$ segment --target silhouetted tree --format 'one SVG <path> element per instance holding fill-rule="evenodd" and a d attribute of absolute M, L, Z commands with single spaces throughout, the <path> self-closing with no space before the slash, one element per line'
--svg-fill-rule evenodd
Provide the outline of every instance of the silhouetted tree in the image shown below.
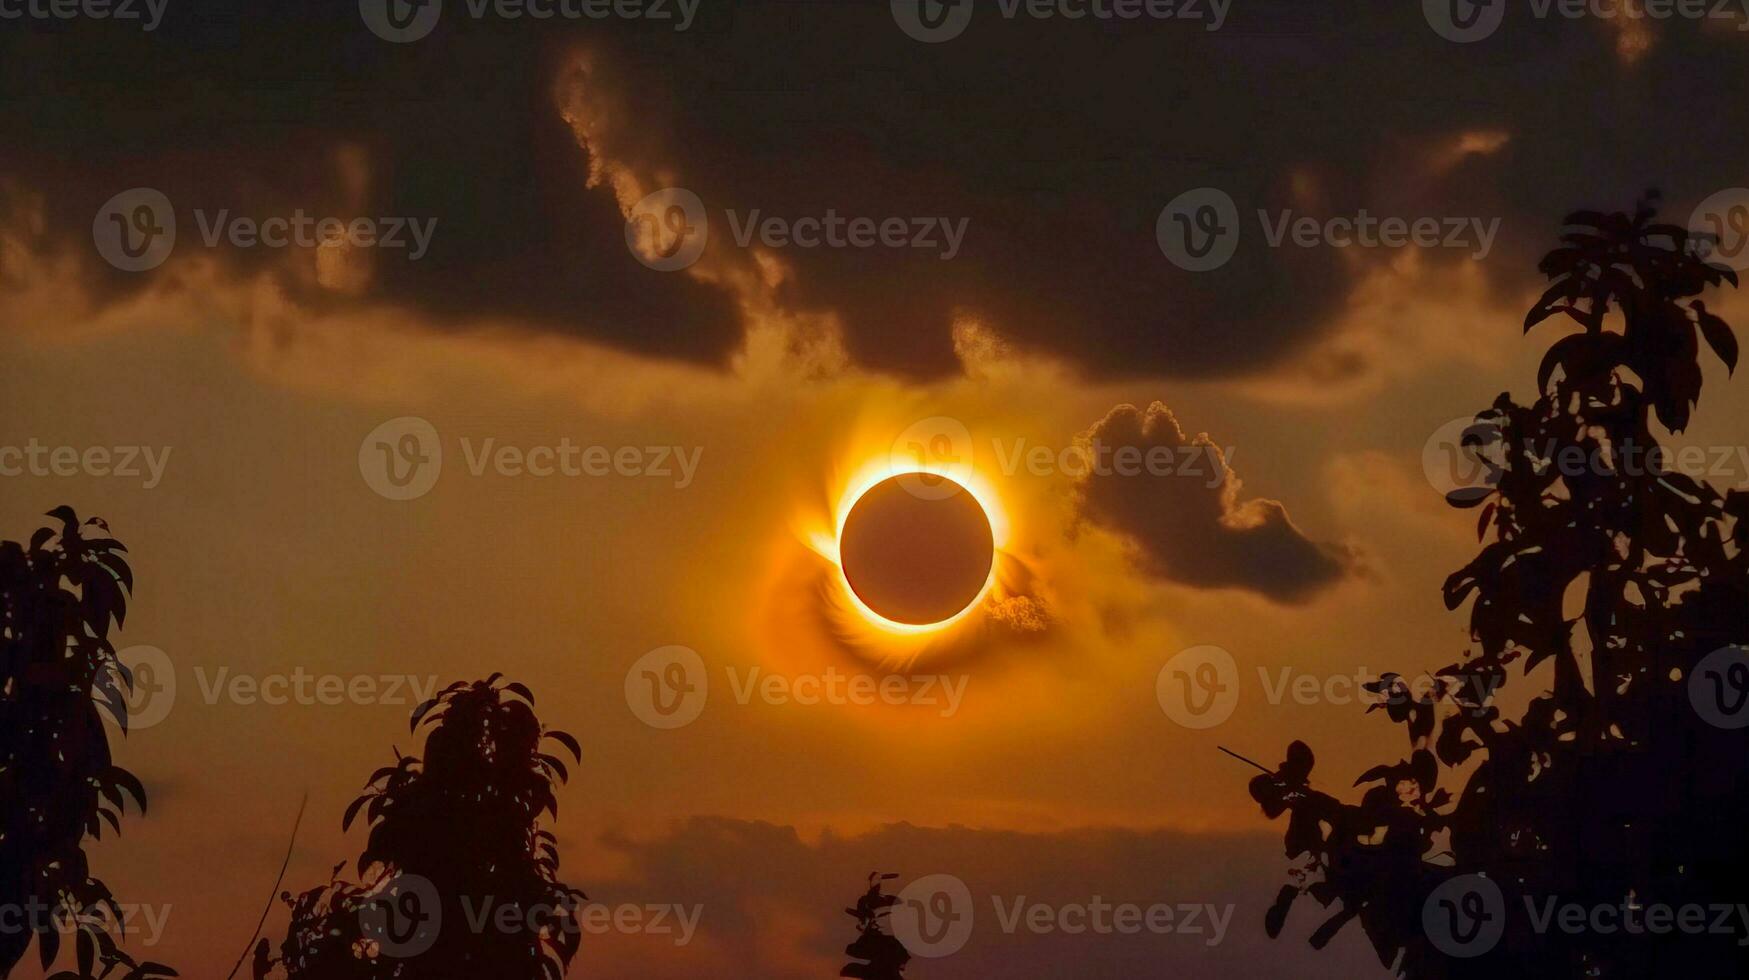
<path fill-rule="evenodd" d="M 1525 331 L 1559 314 L 1584 328 L 1554 343 L 1538 372 L 1539 398 L 1527 407 L 1502 394 L 1465 435 L 1463 444 L 1490 473 L 1481 490 L 1451 494 L 1454 506 L 1480 509 L 1481 552 L 1443 586 L 1448 609 L 1469 603 L 1473 649 L 1420 692 L 1392 673 L 1369 685 L 1391 719 L 1406 726 L 1411 754 L 1363 773 L 1356 784 L 1370 786 L 1357 806 L 1311 788 L 1312 751 L 1296 740 L 1279 768 L 1252 780 L 1251 791 L 1269 817 L 1288 813 L 1286 852 L 1299 863 L 1265 920 L 1273 937 L 1300 894 L 1335 911 L 1310 938 L 1320 948 L 1349 921 L 1358 921 L 1384 963 L 1405 977 L 1711 977 L 1749 974 L 1745 936 L 1573 928 L 1540 917 L 1556 905 L 1637 910 L 1738 903 L 1749 889 L 1749 731 L 1710 723 L 1691 699 L 1697 666 L 1710 654 L 1749 639 L 1749 493 L 1720 491 L 1665 466 L 1651 423 L 1681 432 L 1701 394 L 1700 339 L 1734 370 L 1739 348 L 1731 330 L 1696 296 L 1737 276 L 1700 260 L 1697 241 L 1682 227 L 1655 223 L 1653 193 L 1631 213 L 1578 212 L 1540 267 L 1552 283 L 1525 320 Z M 1518 719 L 1504 717 L 1494 698 L 1515 663 L 1525 675 L 1546 663 L 1552 676 Z M 1454 949 L 1430 938 L 1447 921 L 1470 943 L 1485 924 L 1499 930 L 1486 942 Z M 1749 695 L 1749 670 L 1733 669 L 1709 678 Z"/>
<path fill-rule="evenodd" d="M 63 506 L 49 513 L 61 526 L 38 529 L 26 545 L 0 541 L 0 906 L 8 915 L 0 932 L 0 977 L 9 976 L 35 939 L 44 971 L 54 964 L 64 937 L 72 936 L 77 970 L 56 972 L 51 980 L 116 977 L 138 980 L 177 975 L 156 962 L 140 964 L 119 948 L 116 938 L 123 921 L 122 908 L 102 881 L 92 875 L 82 846 L 87 836 L 99 839 L 105 823 L 118 834 L 127 796 L 145 813 L 147 794 L 138 778 L 113 763 L 100 711 L 108 714 L 125 734 L 133 679 L 109 640 L 110 629 L 122 627 L 133 582 L 122 544 L 109 535 L 107 525 L 96 517 L 81 524 L 73 509 Z"/>
<path fill-rule="evenodd" d="M 896 874 L 873 872 L 868 877 L 868 888 L 854 907 L 844 911 L 858 921 L 859 937 L 845 948 L 845 953 L 853 960 L 842 968 L 839 976 L 869 980 L 899 980 L 911 956 L 900 940 L 893 935 L 890 926 L 890 912 L 900 899 L 896 896 L 884 894 L 882 882 L 896 878 Z"/>
<path fill-rule="evenodd" d="M 412 713 L 411 729 L 427 727 L 424 759 L 398 755 L 395 764 L 378 770 L 344 816 L 344 828 L 362 813 L 371 832 L 356 865 L 359 884 L 339 879 L 344 862 L 334 868 L 329 882 L 296 896 L 282 895 L 293 913 L 279 961 L 290 980 L 375 980 L 392 977 L 407 980 L 540 980 L 562 976 L 579 949 L 582 892 L 559 881 L 556 838 L 539 824 L 544 813 L 557 817 L 555 787 L 569 776 L 564 762 L 541 749 L 549 738 L 580 760 L 580 747 L 572 735 L 543 728 L 533 710 L 533 695 L 520 683 L 503 684 L 496 673 L 484 681 L 454 684 Z"/>

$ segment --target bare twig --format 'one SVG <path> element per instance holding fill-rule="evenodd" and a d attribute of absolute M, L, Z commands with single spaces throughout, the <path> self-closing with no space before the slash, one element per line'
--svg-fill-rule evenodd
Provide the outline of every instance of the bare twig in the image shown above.
<path fill-rule="evenodd" d="M 1232 751 L 1224 746 L 1217 746 L 1220 751 L 1240 761 L 1248 764 L 1258 769 L 1264 773 L 1273 775 L 1275 771 L 1258 763 L 1251 759 Z"/>
<path fill-rule="evenodd" d="M 272 904 L 286 873 L 295 845 L 296 838 L 308 801 L 307 790 L 300 804 L 281 869 L 270 892 L 267 904 L 264 908 L 253 933 L 246 943 L 242 953 L 225 980 L 232 980 L 251 951 L 272 908 Z"/>

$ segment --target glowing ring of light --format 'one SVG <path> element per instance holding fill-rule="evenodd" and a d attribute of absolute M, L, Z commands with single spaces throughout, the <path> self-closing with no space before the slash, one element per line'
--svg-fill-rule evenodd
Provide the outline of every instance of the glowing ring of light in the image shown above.
<path fill-rule="evenodd" d="M 831 559 L 837 571 L 837 583 L 842 597 L 868 623 L 888 633 L 910 635 L 938 633 L 964 621 L 982 606 L 996 584 L 1009 531 L 1007 520 L 992 486 L 969 467 L 923 465 L 903 465 L 883 461 L 867 464 L 848 481 L 835 509 L 836 520 L 832 539 L 815 541 L 816 550 Z M 956 614 L 943 620 L 925 624 L 910 624 L 889 619 L 870 607 L 856 592 L 845 573 L 839 547 L 850 512 L 868 491 L 886 480 L 911 474 L 946 477 L 977 502 L 989 524 L 994 554 L 988 576 L 975 598 Z"/>

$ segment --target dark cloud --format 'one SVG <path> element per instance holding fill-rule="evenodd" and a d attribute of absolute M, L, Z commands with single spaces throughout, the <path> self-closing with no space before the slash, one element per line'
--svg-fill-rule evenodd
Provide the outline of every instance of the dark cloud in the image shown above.
<path fill-rule="evenodd" d="M 1090 469 L 1077 483 L 1079 515 L 1130 540 L 1147 569 L 1165 579 L 1202 588 L 1237 588 L 1249 590 L 1281 602 L 1300 602 L 1344 578 L 1355 569 L 1356 555 L 1345 546 L 1314 542 L 1293 524 L 1281 502 L 1262 499 L 1240 500 L 1241 484 L 1218 447 L 1204 434 L 1189 440 L 1168 407 L 1155 401 L 1144 413 L 1132 405 L 1118 405 L 1084 435 Z"/>
<path fill-rule="evenodd" d="M 163 190 L 178 212 L 178 254 L 202 251 L 194 211 L 260 218 L 294 214 L 438 219 L 429 254 L 416 263 L 384 254 L 369 295 L 353 299 L 281 278 L 312 309 L 383 302 L 416 310 L 436 326 L 489 315 L 598 339 L 623 349 L 693 361 L 720 362 L 740 344 L 741 325 L 727 293 L 684 276 L 662 276 L 641 266 L 624 246 L 622 216 L 610 192 L 586 187 L 590 160 L 558 114 L 552 90 L 559 65 L 543 25 L 468 24 L 412 45 L 389 45 L 364 29 L 355 1 L 304 5 L 170 5 L 163 24 L 150 34 L 113 23 L 11 23 L 0 37 L 0 131 L 0 177 L 43 198 L 41 248 L 72 247 L 91 259 L 91 219 L 113 194 L 139 185 Z M 147 287 L 152 276 L 120 272 L 93 260 L 93 292 L 116 299 Z M 221 248 L 212 252 L 237 275 L 283 265 L 283 250 Z M 349 200 L 334 158 L 348 147 L 368 161 L 368 188 L 362 200 Z M 0 215 L 5 215 L 7 182 L 0 179 Z"/>
<path fill-rule="evenodd" d="M 978 314 L 1021 349 L 1056 354 L 1096 375 L 1230 375 L 1273 365 L 1328 333 L 1366 262 L 1355 249 L 1264 247 L 1255 212 L 1502 217 L 1500 240 L 1485 261 L 1497 284 L 1522 285 L 1561 214 L 1577 205 L 1625 206 L 1645 185 L 1660 184 L 1678 204 L 1739 183 L 1749 106 L 1728 96 L 1746 79 L 1742 35 L 1699 22 L 1659 23 L 1649 51 L 1630 67 L 1615 58 L 1616 29 L 1600 19 L 1533 18 L 1518 8 L 1489 40 L 1455 45 L 1430 30 L 1419 4 L 1379 1 L 1340 7 L 1271 1 L 1232 5 L 1226 23 L 1008 19 L 984 2 L 961 38 L 921 45 L 895 27 L 887 3 L 706 2 L 686 33 L 661 23 L 475 18 L 453 1 L 429 38 L 396 46 L 371 35 L 350 0 L 291 5 L 174 4 L 151 34 L 117 22 L 11 23 L 0 35 L 0 185 L 45 195 L 35 246 L 87 249 L 92 214 L 115 191 L 144 184 L 166 191 L 180 208 L 264 212 L 337 207 L 326 160 L 338 143 L 364 146 L 374 163 L 368 212 L 440 218 L 430 257 L 418 263 L 382 260 L 368 296 L 312 295 L 310 303 L 393 302 L 441 323 L 489 313 L 655 355 L 721 364 L 740 341 L 740 309 L 726 284 L 644 268 L 624 248 L 621 213 L 607 185 L 585 186 L 593 165 L 697 191 L 713 220 L 710 256 L 736 252 L 723 211 L 780 216 L 942 217 L 969 222 L 961 254 L 947 262 L 925 249 L 784 249 L 796 272 L 777 291 L 788 308 L 839 314 L 851 354 L 864 365 L 921 376 L 955 369 L 949 323 L 956 313 Z M 1238 204 L 1243 236 L 1235 259 L 1217 271 L 1189 274 L 1165 261 L 1154 241 L 1155 216 L 1181 190 L 1223 187 Z M 586 150 L 560 113 L 554 87 L 586 56 L 588 87 L 611 95 L 611 131 Z M 151 279 L 104 270 L 94 287 L 121 296 Z M 1487 152 L 1455 153 L 1462 133 L 1509 135 Z M 243 271 L 274 259 L 258 250 L 225 258 Z M 1463 250 L 1433 250 L 1434 263 L 1469 262 Z"/>
<path fill-rule="evenodd" d="M 582 884 L 596 902 L 702 904 L 700 943 L 712 946 L 733 963 L 710 974 L 789 979 L 823 975 L 816 964 L 843 965 L 842 948 L 856 936 L 853 920 L 841 911 L 861 894 L 869 871 L 898 872 L 897 886 L 933 874 L 961 878 L 973 900 L 971 936 L 963 948 L 943 958 L 913 960 L 912 971 L 922 976 L 1033 978 L 1127 978 L 1140 976 L 1357 978 L 1384 975 L 1356 927 L 1345 930 L 1327 950 L 1314 951 L 1301 939 L 1322 921 L 1309 916 L 1292 921 L 1282 939 L 1269 940 L 1262 929 L 1264 912 L 1284 880 L 1278 842 L 1262 834 L 1195 834 L 1154 830 L 1080 829 L 1038 833 L 894 824 L 854 837 L 827 833 L 816 841 L 803 840 L 791 826 L 700 816 L 655 837 L 606 836 L 602 842 L 623 872 Z M 994 903 L 1012 911 L 1016 898 L 1052 907 L 1090 903 L 1096 896 L 1107 903 L 1211 905 L 1231 910 L 1220 942 L 1211 935 L 1064 933 L 1005 932 Z M 586 963 L 617 976 L 616 965 L 636 963 L 637 975 L 653 978 L 699 974 L 664 970 L 664 953 L 646 939 L 608 935 L 590 938 Z"/>

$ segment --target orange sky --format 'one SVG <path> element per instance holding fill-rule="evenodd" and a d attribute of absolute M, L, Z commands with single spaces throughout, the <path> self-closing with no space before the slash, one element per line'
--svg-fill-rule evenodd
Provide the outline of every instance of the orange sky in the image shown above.
<path fill-rule="evenodd" d="M 0 444 L 170 446 L 161 483 L 118 477 L 9 476 L 0 518 L 17 539 L 55 502 L 106 518 L 132 551 L 139 585 L 123 641 L 164 649 L 179 683 L 169 716 L 125 740 L 118 753 L 152 788 L 152 813 L 97 849 L 98 865 L 122 896 L 148 896 L 172 907 L 159 958 L 201 976 L 239 948 L 264 897 L 301 794 L 312 804 L 287 881 L 307 886 L 359 845 L 338 833 L 338 815 L 370 771 L 406 742 L 406 704 L 238 704 L 223 675 L 409 676 L 416 685 L 503 671 L 535 688 L 543 718 L 578 735 L 587 751 L 561 806 L 566 875 L 588 887 L 660 901 L 648 854 L 693 817 L 745 820 L 853 841 L 900 820 L 923 829 L 959 826 L 1015 844 L 1098 828 L 1150 832 L 1255 832 L 1254 867 L 1271 868 L 1272 834 L 1244 792 L 1246 770 L 1214 752 L 1220 742 L 1269 762 L 1290 737 L 1310 739 L 1333 775 L 1355 769 L 1398 733 L 1345 700 L 1356 672 L 1436 668 L 1463 650 L 1462 624 L 1440 608 L 1437 585 L 1472 545 L 1462 515 L 1448 511 L 1418 471 L 1426 433 L 1529 371 L 1525 355 L 1457 377 L 1436 362 L 1352 396 L 1314 405 L 1249 384 L 1085 386 L 1050 364 L 991 363 L 974 379 L 915 386 L 849 371 L 800 384 L 725 376 L 671 401 L 608 414 L 566 390 L 567 352 L 548 341 L 418 336 L 320 370 L 321 351 L 295 356 L 296 374 L 268 372 L 252 359 L 248 330 L 165 322 L 68 336 L 12 331 L 3 341 L 8 374 Z M 1116 402 L 1160 398 L 1232 453 L 1246 493 L 1282 498 L 1309 534 L 1350 543 L 1364 558 L 1364 573 L 1302 605 L 1149 581 L 1110 534 L 1071 520 L 1066 476 L 1002 473 L 994 443 L 977 443 L 974 458 L 1012 522 L 1012 541 L 1052 619 L 1042 632 L 999 628 L 924 656 L 916 671 L 960 679 L 961 702 L 922 706 L 737 702 L 756 670 L 785 677 L 875 670 L 868 645 L 834 641 L 796 565 L 818 560 L 798 530 L 842 487 L 847 463 L 882 457 L 910 421 L 949 414 L 982 436 L 1062 447 Z M 777 902 L 783 910 L 719 934 L 707 901 L 699 947 L 647 949 L 626 935 L 601 938 L 602 956 L 697 965 L 757 935 L 774 975 L 805 975 L 838 924 L 833 907 L 790 908 L 786 881 L 741 882 L 747 902 Z M 695 446 L 703 451 L 691 486 L 649 477 L 470 476 L 460 440 L 553 445 L 567 435 L 579 444 Z M 445 469 L 430 493 L 408 503 L 382 499 L 360 477 L 358 442 L 381 421 L 406 414 L 428 418 L 446 439 Z M 1244 682 L 1232 719 L 1208 732 L 1178 727 L 1156 702 L 1156 674 L 1177 651 L 1206 643 L 1231 651 Z M 626 704 L 624 674 L 647 651 L 674 643 L 697 651 L 711 677 L 710 699 L 696 721 L 673 731 L 645 726 Z M 1741 393 L 1719 383 L 1696 441 L 1743 443 Z M 869 861 L 913 871 L 909 853 L 878 854 L 865 844 L 831 879 L 849 897 Z M 1270 690 L 1303 673 L 1335 685 L 1306 705 Z M 1096 851 L 1063 872 L 1098 888 L 1112 854 Z M 377 387 L 371 357 L 392 358 L 397 385 Z M 1268 874 L 1238 915 L 1261 914 Z M 627 851 L 602 834 L 644 842 Z M 706 840 L 695 860 L 717 861 Z"/>
<path fill-rule="evenodd" d="M 23 541 L 58 503 L 105 519 L 130 552 L 137 583 L 121 646 L 163 650 L 176 681 L 162 718 L 118 741 L 118 760 L 146 781 L 152 810 L 91 850 L 116 895 L 168 912 L 149 955 L 192 977 L 221 977 L 250 936 L 304 794 L 310 805 L 283 888 L 309 888 L 362 846 L 339 818 L 370 772 L 404 750 L 414 691 L 499 671 L 533 688 L 542 720 L 578 736 L 585 754 L 559 799 L 563 877 L 606 904 L 699 906 L 697 932 L 685 944 L 632 930 L 587 937 L 575 976 L 830 976 L 853 929 L 843 913 L 872 868 L 963 877 L 977 896 L 982 924 L 963 953 L 913 968 L 921 980 L 1098 962 L 1081 976 L 1132 976 L 1163 962 L 1189 976 L 1366 976 L 1379 971 L 1357 928 L 1317 955 L 1302 940 L 1317 923 L 1302 913 L 1273 944 L 1260 927 L 1284 868 L 1278 833 L 1245 792 L 1250 772 L 1217 745 L 1273 764 L 1291 738 L 1307 739 L 1331 788 L 1402 747 L 1400 731 L 1359 702 L 1357 678 L 1393 669 L 1408 676 L 1453 662 L 1466 650 L 1464 619 L 1443 609 L 1439 584 L 1474 551 L 1473 518 L 1447 507 L 1422 470 L 1432 434 L 1511 389 L 1525 400 L 1548 336 L 1520 337 L 1528 286 L 1413 249 L 1328 259 L 1340 284 L 1314 331 L 1262 341 L 1270 357 L 1239 371 L 1177 371 L 1240 343 L 1169 303 L 1141 371 L 1109 371 L 1090 317 L 1043 326 L 965 312 L 934 341 L 956 361 L 946 374 L 875 368 L 851 309 L 889 306 L 895 346 L 913 338 L 913 294 L 955 287 L 921 275 L 808 293 L 831 274 L 774 249 L 714 247 L 684 272 L 646 272 L 627 291 L 714 296 L 738 324 L 721 364 L 593 334 L 608 314 L 580 307 L 576 331 L 542 329 L 492 308 L 433 312 L 397 293 L 374 253 L 301 247 L 243 261 L 223 249 L 181 248 L 136 289 L 113 290 L 88 242 L 51 239 L 63 200 L 0 169 L 0 447 L 150 447 L 162 478 L 28 470 L 0 477 L 0 536 Z M 964 433 L 956 469 L 997 517 L 997 581 L 979 608 L 944 632 L 884 632 L 845 601 L 830 558 L 847 491 L 891 470 L 916 431 Z M 1234 496 L 1187 493 L 1163 524 L 1202 505 L 1227 517 L 1180 541 L 1223 547 L 1282 506 L 1281 535 L 1324 572 L 1304 594 L 1196 580 L 1218 555 L 1158 554 L 1086 513 L 1077 474 L 1058 465 L 1118 406 L 1158 403 L 1221 452 Z M 644 97 L 578 47 L 554 45 L 540 119 L 589 162 L 558 182 L 597 205 L 611 237 L 646 195 L 709 169 L 641 113 Z M 1058 905 L 1092 898 L 1232 906 L 1231 926 L 1216 944 L 1183 935 L 1094 939 L 1005 933 L 994 907 L 1021 895 Z M 1509 157 L 1535 126 L 1452 124 L 1359 139 L 1388 159 L 1361 183 L 1397 203 Z M 297 135 L 315 197 L 360 214 L 405 156 L 314 127 Z M 1211 645 L 1231 656 L 1239 685 L 1230 718 L 1210 728 L 1185 727 L 1160 706 L 1161 671 L 1179 652 Z M 385 498 L 360 456 L 368 435 L 403 417 L 427 422 L 443 448 L 442 472 L 415 500 Z M 1708 359 L 1706 400 L 1683 444 L 1727 450 L 1716 484 L 1749 486 L 1749 393 Z M 671 646 L 694 652 L 709 693 L 688 724 L 658 728 L 629 693 L 643 657 Z M 534 476 L 528 463 L 563 445 L 661 452 L 671 472 Z M 1297 207 L 1318 208 L 1353 174 L 1312 155 L 1271 175 Z M 896 703 L 809 703 L 819 686 L 906 666 Z M 259 690 L 299 680 L 379 693 L 264 704 Z M 979 283 L 1016 310 L 1038 305 L 1024 272 Z M 677 336 L 709 332 L 703 304 L 664 323 Z M 1714 308 L 1741 322 L 1749 306 L 1734 296 Z M 1176 274 L 1152 253 L 1136 276 Z M 1704 195 L 1692 187 L 1672 199 L 1682 214 Z M 1175 502 L 1183 484 L 1143 488 Z M 277 904 L 266 935 L 284 935 Z"/>

